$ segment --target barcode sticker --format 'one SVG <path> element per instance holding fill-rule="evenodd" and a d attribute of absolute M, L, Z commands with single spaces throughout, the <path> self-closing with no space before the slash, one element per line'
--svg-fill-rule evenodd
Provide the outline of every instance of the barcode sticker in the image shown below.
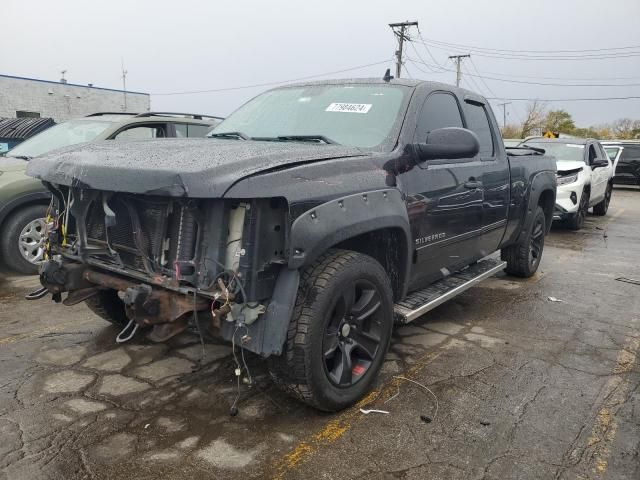
<path fill-rule="evenodd" d="M 366 114 L 372 108 L 372 104 L 341 103 L 331 103 L 326 109 L 327 112 L 336 112 L 355 113 L 359 113 Z"/>

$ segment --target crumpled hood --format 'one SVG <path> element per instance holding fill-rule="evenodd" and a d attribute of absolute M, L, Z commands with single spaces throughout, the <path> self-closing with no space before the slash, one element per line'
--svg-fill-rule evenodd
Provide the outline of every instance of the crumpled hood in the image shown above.
<path fill-rule="evenodd" d="M 27 161 L 20 159 L 8 157 L 0 157 L 0 172 L 23 172 L 26 168 L 28 164 Z"/>
<path fill-rule="evenodd" d="M 367 155 L 367 153 L 355 148 L 335 145 L 289 142 L 243 141 L 242 140 L 205 139 L 169 139 L 125 142 L 112 140 L 92 143 L 58 150 L 33 159 L 29 163 L 27 170 L 28 175 L 53 183 L 94 189 L 146 194 L 177 196 L 187 196 L 195 198 L 215 198 L 223 196 L 227 189 L 240 179 L 265 171 L 307 162 Z"/>
<path fill-rule="evenodd" d="M 566 160 L 557 160 L 557 170 L 559 173 L 568 171 L 577 170 L 581 168 L 585 168 L 586 164 L 582 161 Z"/>

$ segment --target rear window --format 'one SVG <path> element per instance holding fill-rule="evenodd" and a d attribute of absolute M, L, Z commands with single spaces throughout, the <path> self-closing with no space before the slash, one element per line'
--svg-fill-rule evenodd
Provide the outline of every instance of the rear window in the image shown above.
<path fill-rule="evenodd" d="M 465 114 L 469 129 L 473 131 L 478 137 L 480 145 L 479 154 L 481 158 L 493 157 L 494 153 L 494 148 L 492 132 L 485 107 L 481 105 L 467 102 L 465 110 Z"/>

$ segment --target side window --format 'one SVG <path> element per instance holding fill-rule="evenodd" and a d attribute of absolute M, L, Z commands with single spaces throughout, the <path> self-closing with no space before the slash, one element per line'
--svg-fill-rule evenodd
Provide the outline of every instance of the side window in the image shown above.
<path fill-rule="evenodd" d="M 188 136 L 187 124 L 174 124 L 177 139 L 178 138 L 184 138 Z"/>
<path fill-rule="evenodd" d="M 429 132 L 439 128 L 452 127 L 464 127 L 457 100 L 452 94 L 441 92 L 437 92 L 428 96 L 424 103 L 418 118 L 416 131 L 414 141 L 418 143 L 424 143 Z"/>
<path fill-rule="evenodd" d="M 592 165 L 594 161 L 597 156 L 596 151 L 593 144 L 592 143 L 589 147 L 588 156 L 588 164 L 591 165 Z"/>
<path fill-rule="evenodd" d="M 484 105 L 474 103 L 466 102 L 465 111 L 465 115 L 467 120 L 468 128 L 475 133 L 478 137 L 480 145 L 479 154 L 481 158 L 494 157 L 494 145 L 492 131 L 486 109 Z"/>
<path fill-rule="evenodd" d="M 208 125 L 189 124 L 187 130 L 187 137 L 205 137 L 206 135 L 212 127 Z"/>
<path fill-rule="evenodd" d="M 598 150 L 597 154 L 598 158 L 605 159 L 605 160 L 608 159 L 608 156 L 603 147 L 602 144 L 598 143 L 597 144 Z"/>
<path fill-rule="evenodd" d="M 142 126 L 134 126 L 127 129 L 123 130 L 116 135 L 113 139 L 120 140 L 138 140 L 158 138 L 165 138 L 165 130 L 161 126 L 151 125 L 144 125 Z"/>

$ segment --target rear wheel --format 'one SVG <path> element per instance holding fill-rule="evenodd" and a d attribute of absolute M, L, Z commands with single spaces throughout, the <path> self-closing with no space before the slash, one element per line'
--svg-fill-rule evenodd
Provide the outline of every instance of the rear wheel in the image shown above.
<path fill-rule="evenodd" d="M 324 411 L 336 411 L 353 404 L 367 392 L 378 374 L 390 342 L 393 319 L 392 291 L 389 279 L 383 267 L 375 260 L 367 255 L 345 250 L 331 250 L 304 270 L 283 354 L 270 359 L 270 372 L 275 382 L 282 388 L 304 402 Z"/>
<path fill-rule="evenodd" d="M 579 230 L 583 227 L 586 216 L 588 211 L 589 201 L 589 191 L 583 191 L 580 201 L 579 207 L 577 212 L 571 217 L 567 220 L 567 227 L 572 230 Z"/>
<path fill-rule="evenodd" d="M 129 321 L 126 315 L 124 302 L 118 297 L 116 290 L 104 290 L 97 293 L 97 294 L 85 300 L 86 305 L 97 315 L 107 321 L 117 326 L 124 327 Z"/>
<path fill-rule="evenodd" d="M 605 192 L 605 196 L 602 201 L 597 204 L 593 207 L 593 214 L 600 216 L 605 216 L 608 210 L 612 194 L 613 187 L 612 183 L 609 183 Z"/>
<path fill-rule="evenodd" d="M 5 222 L 0 235 L 0 250 L 6 266 L 17 272 L 25 274 L 37 274 L 39 265 L 44 258 L 44 251 L 46 239 L 45 224 L 45 218 L 47 207 L 42 205 L 32 205 L 21 209 L 11 215 Z"/>
<path fill-rule="evenodd" d="M 501 254 L 501 258 L 508 263 L 505 271 L 509 274 L 520 277 L 529 277 L 536 273 L 539 266 L 543 252 L 546 228 L 546 218 L 542 208 L 538 206 L 535 211 L 532 223 L 526 236 L 522 239 L 520 243 L 502 249 Z"/>

